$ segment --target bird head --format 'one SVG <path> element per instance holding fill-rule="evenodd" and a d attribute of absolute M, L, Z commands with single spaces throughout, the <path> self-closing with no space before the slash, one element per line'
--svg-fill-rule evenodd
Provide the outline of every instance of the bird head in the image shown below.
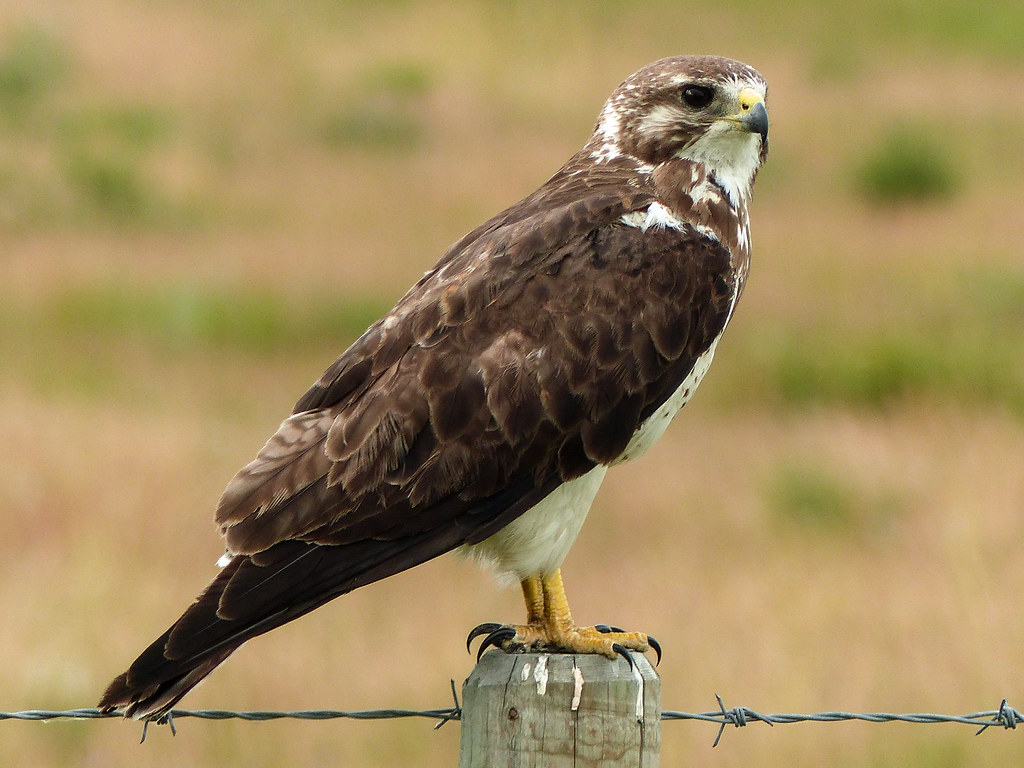
<path fill-rule="evenodd" d="M 677 158 L 705 164 L 730 195 L 746 196 L 758 169 L 767 157 L 769 120 L 765 102 L 767 86 L 763 77 L 748 65 L 729 59 L 706 56 L 680 56 L 657 61 L 633 74 L 618 87 L 605 104 L 594 133 L 595 157 L 598 161 L 625 155 L 634 159 L 643 166 L 655 166 Z"/>

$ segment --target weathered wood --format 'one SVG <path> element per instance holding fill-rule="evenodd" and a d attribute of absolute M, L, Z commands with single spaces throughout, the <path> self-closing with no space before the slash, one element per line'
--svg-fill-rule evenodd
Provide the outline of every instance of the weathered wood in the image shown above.
<path fill-rule="evenodd" d="M 459 768 L 656 768 L 660 750 L 660 678 L 643 655 L 633 653 L 634 669 L 622 658 L 613 661 L 598 655 L 549 654 L 540 653 L 512 654 L 492 650 L 485 654 L 464 684 Z"/>

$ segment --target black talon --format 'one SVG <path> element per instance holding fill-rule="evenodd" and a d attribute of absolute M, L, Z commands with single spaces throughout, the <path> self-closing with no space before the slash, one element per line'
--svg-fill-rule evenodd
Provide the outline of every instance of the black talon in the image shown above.
<path fill-rule="evenodd" d="M 662 649 L 660 644 L 652 635 L 647 635 L 647 641 L 651 648 L 655 651 L 656 655 L 656 666 L 660 665 L 660 662 L 662 658 Z"/>
<path fill-rule="evenodd" d="M 485 622 L 475 627 L 469 634 L 466 641 L 467 652 L 471 654 L 471 641 L 480 635 L 492 633 L 504 625 L 494 622 Z"/>
<path fill-rule="evenodd" d="M 505 641 L 513 639 L 516 635 L 516 630 L 512 627 L 508 627 L 502 626 L 495 630 L 485 637 L 478 649 L 477 658 L 477 662 L 479 662 L 485 650 L 492 645 L 496 648 L 501 648 L 500 644 Z"/>
<path fill-rule="evenodd" d="M 634 662 L 629 652 L 625 647 L 618 643 L 613 643 L 611 647 L 614 652 L 624 658 L 628 663 L 631 670 L 635 669 Z"/>
<path fill-rule="evenodd" d="M 599 624 L 594 626 L 594 629 L 602 633 L 623 633 L 626 631 L 619 627 L 615 626 L 606 624 Z"/>

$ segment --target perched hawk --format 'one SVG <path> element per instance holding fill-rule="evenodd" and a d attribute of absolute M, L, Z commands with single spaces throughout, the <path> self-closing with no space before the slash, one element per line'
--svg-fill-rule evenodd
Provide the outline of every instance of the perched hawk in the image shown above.
<path fill-rule="evenodd" d="M 608 467 L 644 453 L 697 389 L 742 291 L 749 266 L 748 204 L 753 180 L 767 153 L 766 82 L 756 70 L 730 59 L 685 56 L 659 60 L 629 77 L 607 100 L 590 141 L 541 187 L 460 239 L 387 315 L 369 328 L 318 380 L 253 460 L 228 485 L 215 513 L 227 546 L 220 573 L 188 609 L 105 692 L 99 707 L 137 718 L 158 718 L 243 643 L 346 593 L 459 548 L 520 579 L 528 610 L 525 625 L 481 625 L 473 634 L 489 634 L 484 643 L 509 649 L 525 647 L 610 655 L 658 647 L 643 633 L 577 626 L 571 616 L 559 572 Z"/>

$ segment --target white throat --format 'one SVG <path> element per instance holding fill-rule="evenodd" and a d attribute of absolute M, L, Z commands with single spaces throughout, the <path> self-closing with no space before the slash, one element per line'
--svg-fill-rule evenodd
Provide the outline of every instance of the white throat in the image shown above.
<path fill-rule="evenodd" d="M 760 135 L 738 131 L 730 124 L 722 122 L 714 124 L 709 131 L 679 153 L 678 157 L 707 165 L 718 183 L 725 191 L 734 207 L 748 200 L 755 175 L 760 163 Z"/>

